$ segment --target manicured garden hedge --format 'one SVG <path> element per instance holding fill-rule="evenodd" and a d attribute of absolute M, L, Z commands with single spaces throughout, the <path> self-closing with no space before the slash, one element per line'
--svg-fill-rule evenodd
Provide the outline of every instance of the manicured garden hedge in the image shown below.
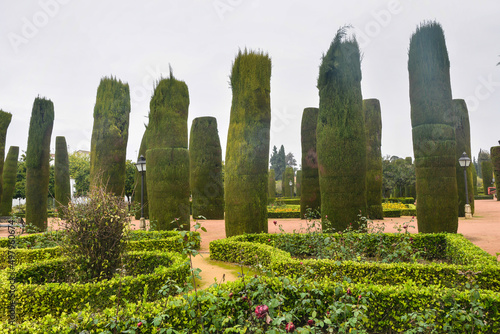
<path fill-rule="evenodd" d="M 426 249 L 425 259 L 449 260 L 452 264 L 438 263 L 425 264 L 399 263 L 354 262 L 350 261 L 340 262 L 335 260 L 293 259 L 289 253 L 273 247 L 275 241 L 281 235 L 269 234 L 245 235 L 221 240 L 211 241 L 210 246 L 210 253 L 211 259 L 253 265 L 259 264 L 274 271 L 276 275 L 302 276 L 311 278 L 324 277 L 331 279 L 347 277 L 356 283 L 393 284 L 403 284 L 410 280 L 418 284 L 429 285 L 438 285 L 449 287 L 467 283 L 467 277 L 463 273 L 470 270 L 476 273 L 475 279 L 480 288 L 500 292 L 500 266 L 495 258 L 468 241 L 460 234 L 420 234 L 412 235 L 414 247 L 418 249 Z M 379 234 L 363 234 L 364 245 L 369 249 L 374 249 L 377 245 Z M 300 242 L 300 238 L 308 238 L 306 234 L 288 234 L 286 242 Z M 397 236 L 393 234 L 383 234 L 386 243 L 392 243 Z M 340 237 L 336 234 L 331 234 L 336 238 Z"/>
<path fill-rule="evenodd" d="M 129 235 L 128 251 L 169 251 L 180 252 L 184 246 L 177 231 L 142 231 L 132 231 Z M 45 260 L 62 255 L 62 251 L 60 247 L 45 247 L 44 244 L 50 236 L 57 239 L 57 234 L 30 234 L 32 235 L 23 236 L 16 238 L 18 248 L 14 250 L 16 265 Z M 6 268 L 8 259 L 8 248 L 9 240 L 6 238 L 0 238 L 0 268 Z M 200 247 L 198 237 L 192 240 L 197 242 L 196 248 Z M 199 235 L 197 231 L 194 235 Z M 26 247 L 30 244 L 30 248 Z"/>
<path fill-rule="evenodd" d="M 413 204 L 415 203 L 415 199 L 412 197 L 396 197 L 392 198 L 384 198 L 382 199 L 382 203 L 396 203 L 409 204 Z"/>
<path fill-rule="evenodd" d="M 68 274 L 61 258 L 21 265 L 17 267 L 16 288 L 16 315 L 19 320 L 28 320 L 51 314 L 55 316 L 81 309 L 86 304 L 96 310 L 112 306 L 117 303 L 132 302 L 143 300 L 152 301 L 158 299 L 158 290 L 170 279 L 181 285 L 189 274 L 189 267 L 184 257 L 177 253 L 157 251 L 153 252 L 131 252 L 125 257 L 129 260 L 127 266 L 135 276 L 116 276 L 108 280 L 104 280 L 94 283 L 54 283 L 36 284 L 45 281 L 49 272 L 51 278 L 61 278 Z M 9 316 L 10 297 L 8 292 L 10 287 L 7 271 L 3 270 L 0 274 L 0 306 L 1 318 L 5 321 Z M 31 280 L 37 283 L 26 283 Z"/>
<path fill-rule="evenodd" d="M 485 195 L 481 194 L 479 195 L 475 195 L 474 198 L 476 200 L 484 200 L 493 199 L 493 195 Z"/>
<path fill-rule="evenodd" d="M 277 313 L 279 306 L 282 312 L 294 312 L 294 322 L 298 328 L 302 327 L 307 328 L 307 320 L 313 317 L 324 319 L 328 317 L 327 311 L 333 310 L 334 306 L 349 295 L 360 296 L 358 304 L 360 311 L 364 306 L 367 321 L 362 324 L 370 333 L 390 333 L 401 332 L 416 327 L 416 323 L 405 316 L 422 314 L 430 310 L 435 310 L 433 317 L 426 320 L 439 332 L 463 332 L 463 324 L 474 322 L 465 317 L 459 321 L 450 321 L 450 315 L 459 305 L 461 309 L 470 309 L 475 305 L 481 305 L 482 314 L 475 316 L 485 318 L 486 322 L 483 333 L 497 333 L 500 329 L 500 293 L 480 290 L 473 302 L 470 292 L 436 286 L 423 287 L 411 282 L 394 286 L 350 283 L 344 282 L 340 284 L 329 281 L 284 279 L 275 277 L 261 277 L 253 279 L 226 283 L 203 291 L 199 297 L 200 313 L 205 315 L 203 323 L 205 329 L 226 328 L 239 329 L 231 326 L 230 314 L 253 313 L 254 306 L 268 303 L 267 295 L 258 289 L 264 286 L 272 291 L 279 292 L 283 301 L 282 305 L 277 306 L 269 305 L 270 312 Z M 6 322 L 0 323 L 0 333 L 53 332 L 61 333 L 106 332 L 111 328 L 116 327 L 117 332 L 139 333 L 153 333 L 160 329 L 171 329 L 188 331 L 197 327 L 197 318 L 193 316 L 193 306 L 187 302 L 193 299 L 193 293 L 155 302 L 137 303 L 129 303 L 126 308 L 110 308 L 98 313 L 88 307 L 83 307 L 80 311 L 58 317 L 46 316 L 30 322 L 24 322 L 17 327 L 11 326 Z M 442 327 L 445 320 L 453 327 L 446 330 Z M 242 296 L 250 295 L 249 302 L 244 302 Z M 306 304 L 312 300 L 318 301 L 314 304 Z M 221 323 L 220 319 L 226 319 L 225 325 Z M 116 321 L 117 314 L 120 320 Z"/>

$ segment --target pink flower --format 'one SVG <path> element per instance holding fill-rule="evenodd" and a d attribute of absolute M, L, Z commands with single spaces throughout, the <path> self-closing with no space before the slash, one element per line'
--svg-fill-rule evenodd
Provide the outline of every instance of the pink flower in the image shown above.
<path fill-rule="evenodd" d="M 136 325 L 139 327 L 141 327 L 143 323 L 141 322 L 140 322 Z"/>
<path fill-rule="evenodd" d="M 266 305 L 258 305 L 255 309 L 255 313 L 257 317 L 257 318 L 262 319 L 265 317 L 269 310 L 268 306 Z"/>
<path fill-rule="evenodd" d="M 347 288 L 347 294 L 350 295 L 351 295 L 351 289 L 349 288 Z"/>
<path fill-rule="evenodd" d="M 272 240 L 270 239 L 266 240 L 269 242 Z"/>
<path fill-rule="evenodd" d="M 361 300 L 362 296 L 360 294 L 358 297 L 359 302 Z"/>
<path fill-rule="evenodd" d="M 294 332 L 295 328 L 295 324 L 294 326 L 293 322 L 289 322 L 289 324 L 288 322 L 285 328 L 286 332 L 290 333 Z"/>
<path fill-rule="evenodd" d="M 277 221 L 276 220 L 274 221 L 273 222 L 275 226 L 277 225 Z"/>
<path fill-rule="evenodd" d="M 308 326 L 309 325 L 310 326 L 314 326 L 314 320 L 310 319 L 307 321 Z"/>

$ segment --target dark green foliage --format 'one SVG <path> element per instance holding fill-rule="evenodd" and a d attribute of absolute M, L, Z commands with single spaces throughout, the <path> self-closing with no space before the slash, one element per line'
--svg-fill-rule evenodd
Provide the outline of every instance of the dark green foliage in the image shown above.
<path fill-rule="evenodd" d="M 268 232 L 267 210 L 270 121 L 271 117 L 270 96 L 271 60 L 267 54 L 245 50 L 239 52 L 233 64 L 230 81 L 233 94 L 230 121 L 227 139 L 224 182 L 225 194 L 225 221 L 226 237 L 245 233 L 253 233 Z"/>
<path fill-rule="evenodd" d="M 194 119 L 192 124 L 189 142 L 190 172 L 190 180 L 192 199 L 192 216 L 195 218 L 199 216 L 203 216 L 207 219 L 224 219 L 224 195 L 222 175 L 222 152 L 219 137 L 216 117 L 200 117 Z"/>
<path fill-rule="evenodd" d="M 303 112 L 301 124 L 301 132 L 302 160 L 301 164 L 302 168 L 301 189 L 301 195 L 300 199 L 301 209 L 301 218 L 305 215 L 307 208 L 310 208 L 314 210 L 319 210 L 321 206 L 321 196 L 319 184 L 319 180 L 318 165 L 316 147 L 316 129 L 318 121 L 319 108 L 305 108 Z"/>
<path fill-rule="evenodd" d="M 476 164 L 471 164 L 470 168 L 472 172 L 472 179 L 473 191 L 474 195 L 478 195 L 477 180 L 477 171 L 475 165 Z"/>
<path fill-rule="evenodd" d="M 318 85 L 320 100 L 317 130 L 317 147 L 319 178 L 321 193 L 321 211 L 322 217 L 327 216 L 335 230 L 341 231 L 345 229 L 352 223 L 354 228 L 358 228 L 358 214 L 366 215 L 366 140 L 362 102 L 361 83 L 360 54 L 358 44 L 355 38 L 349 39 L 345 38 L 345 29 L 340 29 L 333 40 L 327 53 L 323 57 L 319 72 Z"/>
<path fill-rule="evenodd" d="M 381 203 L 382 195 L 382 165 L 381 142 L 382 124 L 380 102 L 376 99 L 367 99 L 363 101 L 363 106 L 365 121 L 366 138 L 367 142 L 366 152 L 367 158 L 366 185 L 368 214 L 370 219 L 383 219 L 383 212 Z"/>
<path fill-rule="evenodd" d="M 12 118 L 12 114 L 5 112 L 4 111 L 0 109 L 0 200 L 2 199 L 3 187 L 2 179 L 4 163 L 5 150 L 5 146 L 7 130 L 10 124 Z"/>
<path fill-rule="evenodd" d="M 276 146 L 273 146 L 273 151 L 270 158 L 270 162 L 271 168 L 275 170 L 275 180 L 281 180 L 286 166 L 286 157 L 284 147 L 282 144 L 278 153 Z"/>
<path fill-rule="evenodd" d="M 483 176 L 483 184 L 484 194 L 487 195 L 488 193 L 488 187 L 492 187 L 493 185 L 493 168 L 492 161 L 490 160 L 485 160 L 481 162 L 481 168 Z"/>
<path fill-rule="evenodd" d="M 140 209 L 141 201 L 141 181 L 142 183 L 141 175 L 136 168 L 135 174 L 134 197 L 134 202 L 139 205 L 138 209 L 136 211 L 135 216 L 136 220 L 141 218 L 141 207 Z M 144 205 L 143 212 L 145 218 L 149 218 L 148 200 L 147 191 L 147 168 L 144 174 L 144 186 L 143 192 L 144 190 L 143 197 Z M 145 158 L 147 149 L 147 126 L 142 138 L 137 158 L 137 161 L 141 155 Z"/>
<path fill-rule="evenodd" d="M 293 167 L 286 167 L 283 177 L 282 184 L 282 191 L 283 197 L 289 197 L 289 198 L 294 196 L 294 185 L 295 187 L 294 172 Z M 290 181 L 292 182 L 292 186 L 289 185 Z"/>
<path fill-rule="evenodd" d="M 481 164 L 483 161 L 487 161 L 491 160 L 490 157 L 490 155 L 488 151 L 481 149 L 480 150 L 478 155 L 478 159 L 477 163 L 478 167 L 477 171 L 478 177 L 482 179 L 483 177 L 481 168 Z"/>
<path fill-rule="evenodd" d="M 458 200 L 458 217 L 465 217 L 465 208 L 466 200 L 465 189 L 464 168 L 460 166 L 458 160 L 462 155 L 464 151 L 470 159 L 471 158 L 470 135 L 470 127 L 469 116 L 467 106 L 463 99 L 455 99 L 451 102 L 453 103 L 454 113 L 456 142 L 456 153 L 455 157 L 456 161 L 456 171 Z M 468 200 L 471 207 L 472 214 L 474 214 L 474 195 L 472 162 L 471 165 L 466 169 L 468 192 Z"/>
<path fill-rule="evenodd" d="M 300 170 L 299 169 L 296 173 L 296 195 L 297 197 L 301 197 L 301 189 L 302 175 L 302 171 Z"/>
<path fill-rule="evenodd" d="M 52 101 L 44 98 L 37 97 L 34 101 L 30 123 L 26 157 L 26 222 L 33 225 L 41 231 L 47 230 L 47 198 L 50 172 L 49 168 L 50 150 L 50 143 L 54 119 L 54 107 Z"/>
<path fill-rule="evenodd" d="M 270 169 L 269 171 L 268 182 L 268 198 L 270 199 L 274 199 L 276 196 L 276 186 L 275 173 L 274 169 Z"/>
<path fill-rule="evenodd" d="M 130 106 L 130 94 L 128 84 L 123 83 L 115 78 L 106 78 L 101 79 L 98 89 L 93 117 L 94 121 L 91 143 L 90 172 L 90 177 L 91 185 L 96 186 L 97 179 L 105 183 L 106 189 L 110 192 L 119 196 L 124 195 L 125 179 L 125 170 L 126 152 L 128 137 Z"/>
<path fill-rule="evenodd" d="M 439 232 L 445 232 L 456 233 L 458 226 L 458 203 L 456 169 L 456 147 L 448 57 L 443 30 L 439 24 L 435 22 L 421 24 L 412 36 L 410 41 L 408 65 L 410 88 L 411 116 L 413 132 L 413 143 L 416 171 L 418 204 L 417 208 L 418 224 L 418 231 L 426 233 Z"/>
<path fill-rule="evenodd" d="M 150 220 L 155 222 L 160 230 L 168 230 L 179 228 L 186 230 L 190 230 L 190 211 L 189 198 L 190 194 L 189 175 L 189 159 L 187 129 L 187 122 L 189 102 L 189 94 L 187 85 L 182 81 L 176 80 L 170 72 L 170 77 L 159 81 L 155 89 L 150 105 L 149 124 L 146 132 L 147 144 L 146 158 L 147 168 L 147 181 L 149 214 Z M 176 223 L 171 223 L 176 219 Z"/>
<path fill-rule="evenodd" d="M 497 190 L 497 201 L 500 200 L 498 194 L 498 189 L 500 189 L 500 146 L 495 146 L 490 148 L 492 165 L 494 175 L 495 183 L 494 187 L 495 186 Z"/>
<path fill-rule="evenodd" d="M 85 269 L 85 279 L 96 279 L 111 278 L 122 263 L 122 257 L 126 248 L 126 226 L 128 222 L 126 204 L 122 198 L 106 192 L 103 186 L 92 187 L 86 201 L 81 203 L 70 203 L 63 213 L 66 219 L 66 236 L 64 246 L 65 254 Z"/>
<path fill-rule="evenodd" d="M 55 168 L 55 193 L 56 207 L 60 213 L 62 207 L 66 207 L 71 199 L 70 175 L 69 166 L 69 161 L 66 141 L 65 137 L 57 136 L 56 139 L 55 160 L 54 164 Z"/>
<path fill-rule="evenodd" d="M 12 202 L 15 189 L 16 182 L 17 168 L 17 161 L 19 153 L 19 147 L 15 146 L 10 146 L 3 168 L 3 194 L 1 199 L 0 210 L 0 216 L 9 216 L 12 210 Z"/>

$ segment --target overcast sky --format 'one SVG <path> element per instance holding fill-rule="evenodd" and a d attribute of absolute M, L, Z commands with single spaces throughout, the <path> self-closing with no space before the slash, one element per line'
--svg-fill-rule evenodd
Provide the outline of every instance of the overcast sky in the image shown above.
<path fill-rule="evenodd" d="M 303 108 L 319 106 L 316 84 L 321 57 L 327 50 L 339 27 L 348 24 L 352 25 L 362 51 L 362 98 L 379 98 L 382 110 L 382 155 L 413 156 L 411 130 L 407 63 L 409 38 L 423 20 L 436 20 L 443 25 L 450 60 L 453 98 L 464 98 L 468 104 L 471 126 L 472 152 L 475 157 L 480 148 L 487 149 L 497 144 L 500 101 L 500 44 L 500 0 L 467 1 L 447 0 L 314 1 L 212 0 L 143 1 L 115 0 L 102 1 L 62 0 L 18 1 L 2 0 L 0 5 L 0 109 L 12 113 L 12 121 L 7 134 L 6 153 L 10 145 L 26 150 L 29 122 L 34 98 L 40 96 L 51 99 L 56 107 L 51 149 L 54 151 L 55 136 L 65 136 L 70 150 L 89 150 L 93 121 L 93 111 L 98 84 L 102 77 L 112 75 L 129 84 L 131 93 L 131 111 L 127 158 L 135 161 L 147 118 L 154 81 L 168 74 L 170 63 L 176 78 L 186 82 L 190 95 L 188 128 L 195 117 L 213 116 L 217 118 L 224 159 L 232 95 L 228 82 L 233 60 L 240 48 L 266 51 L 272 59 L 271 98 L 272 117 L 270 147 L 284 145 L 286 152 L 293 152 L 300 165 L 300 126 Z"/>

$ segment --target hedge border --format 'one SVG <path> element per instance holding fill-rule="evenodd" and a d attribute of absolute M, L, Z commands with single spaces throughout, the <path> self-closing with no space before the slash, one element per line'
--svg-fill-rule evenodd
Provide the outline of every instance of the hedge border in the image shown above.
<path fill-rule="evenodd" d="M 115 296 L 119 293 L 120 303 L 140 301 L 144 298 L 149 301 L 157 299 L 157 291 L 170 279 L 179 284 L 183 283 L 189 274 L 189 267 L 185 257 L 175 252 L 160 252 L 171 257 L 172 264 L 168 267 L 162 266 L 156 267 L 152 273 L 133 276 L 115 277 L 95 283 L 72 283 L 22 284 L 17 282 L 16 287 L 17 302 L 16 307 L 16 315 L 18 319 L 27 320 L 47 315 L 57 316 L 80 309 L 84 305 L 89 305 L 93 310 L 109 307 L 118 301 L 111 301 L 110 297 Z M 0 275 L 0 315 L 3 320 L 9 319 L 9 308 L 10 304 L 9 293 L 10 285 L 7 270 L 1 270 Z M 130 252 L 136 256 L 158 255 L 158 251 L 152 252 Z M 33 264 L 23 264 L 24 268 Z M 144 295 L 148 291 L 147 297 Z M 49 262 L 54 260 L 46 260 Z"/>
<path fill-rule="evenodd" d="M 310 278 L 324 277 L 329 279 L 348 277 L 355 283 L 394 284 L 403 284 L 409 280 L 424 285 L 439 285 L 447 287 L 468 283 L 466 275 L 460 274 L 469 271 L 477 272 L 475 279 L 480 288 L 500 292 L 500 266 L 496 258 L 474 245 L 461 235 L 440 233 L 438 234 L 418 234 L 412 235 L 415 244 L 426 247 L 430 247 L 440 244 L 445 256 L 451 259 L 452 264 L 427 264 L 393 263 L 389 264 L 369 262 L 360 262 L 327 260 L 293 259 L 289 253 L 273 247 L 275 240 L 281 235 L 273 234 L 266 234 L 244 235 L 210 242 L 210 258 L 215 260 L 252 265 L 259 264 L 273 271 L 277 275 L 302 276 Z M 440 251 L 438 246 L 429 257 L 438 256 Z M 295 234 L 287 234 L 288 241 Z M 391 234 L 383 234 L 390 238 Z"/>

